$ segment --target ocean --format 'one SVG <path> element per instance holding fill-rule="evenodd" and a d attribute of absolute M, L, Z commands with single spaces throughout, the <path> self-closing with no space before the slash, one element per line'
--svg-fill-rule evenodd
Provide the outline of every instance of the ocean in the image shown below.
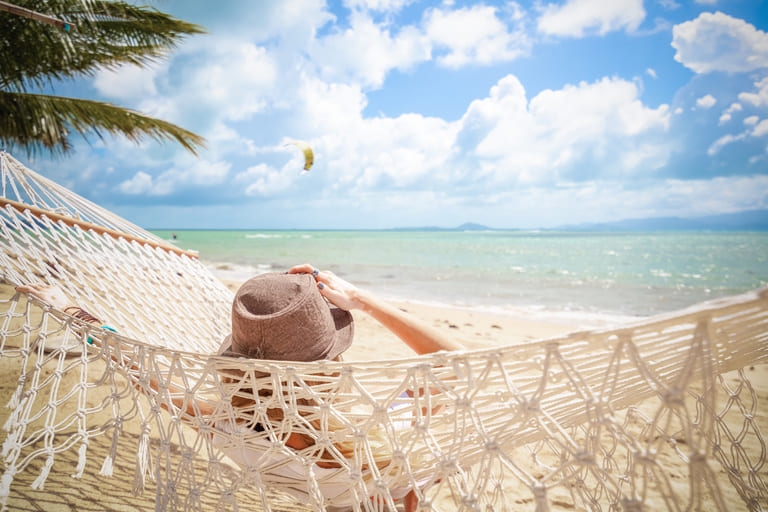
<path fill-rule="evenodd" d="M 221 279 L 244 280 L 257 273 L 286 270 L 294 265 L 307 262 L 323 270 L 331 270 L 355 284 L 393 300 L 407 300 L 439 305 L 481 309 L 591 326 L 599 326 L 683 308 L 698 302 L 768 286 L 768 232 L 651 232 L 453 231 L 177 231 L 176 246 L 198 251 L 201 260 Z M 172 231 L 152 231 L 163 239 L 172 240 Z"/>

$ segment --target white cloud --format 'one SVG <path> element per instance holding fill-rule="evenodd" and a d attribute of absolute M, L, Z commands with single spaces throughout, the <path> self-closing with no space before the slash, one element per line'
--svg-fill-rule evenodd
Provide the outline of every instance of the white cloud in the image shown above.
<path fill-rule="evenodd" d="M 173 168 L 154 177 L 142 171 L 137 172 L 132 178 L 123 182 L 118 185 L 118 190 L 128 195 L 142 195 L 163 196 L 172 194 L 182 187 L 193 186 L 208 186 L 220 184 L 228 174 L 230 166 L 227 162 L 208 162 L 204 160 L 197 160 L 186 157 L 186 164 L 181 168 Z"/>
<path fill-rule="evenodd" d="M 760 137 L 768 134 L 768 119 L 762 121 L 756 125 L 751 133 L 752 136 L 756 137 Z"/>
<path fill-rule="evenodd" d="M 242 120 L 263 109 L 265 105 L 265 96 L 275 85 L 278 75 L 278 65 L 268 53 L 266 49 L 249 43 L 220 46 L 210 55 L 206 64 L 196 68 L 187 89 L 210 105 L 216 105 L 225 118 L 231 120 Z"/>
<path fill-rule="evenodd" d="M 592 84 L 569 85 L 560 90 L 545 90 L 528 102 L 522 84 L 513 76 L 507 76 L 493 87 L 488 98 L 473 101 L 463 119 L 459 142 L 469 146 L 487 172 L 493 172 L 504 178 L 526 183 L 555 182 L 567 175 L 580 180 L 580 174 L 593 172 L 592 165 L 605 169 L 607 173 L 628 173 L 656 167 L 666 161 L 669 148 L 662 142 L 645 142 L 641 136 L 650 133 L 664 133 L 670 121 L 668 107 L 663 105 L 656 109 L 647 108 L 640 102 L 637 84 L 617 79 L 604 79 Z"/>
<path fill-rule="evenodd" d="M 717 101 L 712 95 L 708 94 L 702 97 L 701 97 L 696 100 L 696 105 L 700 108 L 708 109 L 714 106 Z"/>
<path fill-rule="evenodd" d="M 681 6 L 680 4 L 673 0 L 658 0 L 659 4 L 666 9 L 671 10 L 677 9 Z"/>
<path fill-rule="evenodd" d="M 744 132 L 738 135 L 728 134 L 723 136 L 718 139 L 709 147 L 707 151 L 708 155 L 713 156 L 720 152 L 724 146 L 743 140 L 748 136 L 748 132 Z"/>
<path fill-rule="evenodd" d="M 720 177 L 710 179 L 684 180 L 664 180 L 643 191 L 638 194 L 644 201 L 658 209 L 660 215 L 677 215 L 689 217 L 734 212 L 750 209 L 764 208 L 768 207 L 768 175 Z"/>
<path fill-rule="evenodd" d="M 504 199 L 514 196 L 519 206 L 526 205 L 543 216 L 561 215 L 559 223 L 570 220 L 544 205 L 554 196 L 574 205 L 571 195 L 617 202 L 604 191 L 610 189 L 630 203 L 656 204 L 636 190 L 621 190 L 621 181 L 628 176 L 647 184 L 678 148 L 667 132 L 672 115 L 665 104 L 652 109 L 643 103 L 640 77 L 635 82 L 612 78 L 567 85 L 529 98 L 519 79 L 510 75 L 498 81 L 486 96 L 473 101 L 456 122 L 414 113 L 391 117 L 367 114 L 367 92 L 384 84 L 392 70 L 407 70 L 433 58 L 438 65 L 455 68 L 509 61 L 528 51 L 532 42 L 523 33 L 527 14 L 513 2 L 500 9 L 483 5 L 455 8 L 448 2 L 428 9 L 414 25 L 398 26 L 390 15 L 403 7 L 406 1 L 349 0 L 353 12 L 338 25 L 301 25 L 294 14 L 246 39 L 217 34 L 152 73 L 150 82 L 135 80 L 131 91 L 146 83 L 154 86 L 125 96 L 144 97 L 143 104 L 151 113 L 174 120 L 188 118 L 203 129 L 210 143 L 200 162 L 174 155 L 174 149 L 143 153 L 119 182 L 109 185 L 126 195 L 163 197 L 208 191 L 219 197 L 256 196 L 288 202 L 308 196 L 318 204 L 340 204 L 339 216 L 354 211 L 385 212 L 388 204 L 404 217 L 411 214 L 409 207 L 415 200 L 425 215 L 437 208 L 495 205 L 505 212 Z M 544 8 L 540 20 L 551 34 L 580 36 L 617 30 L 636 31 L 645 15 L 640 2 L 625 3 L 621 9 L 607 2 L 574 1 Z M 301 174 L 297 155 L 279 149 L 287 137 L 310 140 L 317 160 L 312 172 Z M 746 134 L 728 136 L 711 145 L 712 154 L 741 138 L 764 136 L 768 126 L 754 121 Z M 760 104 L 767 79 L 741 99 L 744 105 Z M 115 77 L 105 75 L 100 83 L 103 91 L 119 90 Z M 698 99 L 699 108 L 719 106 L 711 94 Z M 545 25 L 571 13 L 572 25 Z M 134 145 L 120 146 L 113 156 L 136 153 Z M 742 106 L 736 102 L 721 113 L 730 115 Z M 657 79 L 656 69 L 646 68 L 645 74 Z M 408 224 L 385 219 L 384 226 Z M 597 203 L 595 212 L 609 209 Z"/>
<path fill-rule="evenodd" d="M 400 10 L 405 6 L 414 2 L 416 0 L 345 0 L 344 4 L 351 9 L 363 9 L 375 11 L 388 12 L 396 12 Z"/>
<path fill-rule="evenodd" d="M 754 127 L 750 130 L 749 128 L 745 131 L 739 134 L 727 134 L 719 138 L 708 148 L 707 153 L 711 156 L 713 156 L 720 152 L 724 147 L 730 144 L 747 139 L 749 137 L 760 137 L 768 134 L 768 119 L 758 122 L 759 120 L 758 116 L 751 116 L 744 119 L 744 124 L 749 127 Z"/>
<path fill-rule="evenodd" d="M 130 179 L 119 184 L 118 188 L 122 193 L 130 195 L 143 195 L 149 193 L 152 189 L 152 176 L 142 171 L 139 171 Z"/>
<path fill-rule="evenodd" d="M 289 188 L 297 175 L 293 173 L 288 172 L 288 169 L 278 170 L 266 164 L 261 163 L 251 167 L 235 176 L 235 182 L 243 184 L 246 196 L 254 196 L 271 197 Z"/>
<path fill-rule="evenodd" d="M 370 87 L 378 87 L 382 85 L 387 74 L 394 69 L 406 70 L 421 62 L 431 59 L 431 43 L 416 27 L 406 26 L 393 35 L 384 27 L 374 22 L 367 14 L 356 12 L 351 15 L 351 24 L 349 28 L 336 32 L 314 41 L 308 51 L 312 63 L 316 66 L 319 73 L 326 81 L 351 82 Z"/>
<path fill-rule="evenodd" d="M 538 21 L 538 29 L 545 34 L 570 37 L 583 37 L 588 34 L 596 33 L 602 35 L 612 31 L 625 30 L 630 32 L 635 31 L 645 17 L 642 0 L 615 0 L 608 2 L 601 0 L 568 0 L 564 5 L 549 4 L 545 6 Z"/>
<path fill-rule="evenodd" d="M 327 83 L 319 79 L 311 79 L 307 78 L 302 84 L 295 99 L 302 102 L 301 108 L 305 113 L 304 123 L 310 128 L 313 133 L 344 132 L 354 133 L 361 120 L 362 112 L 368 101 L 359 86 L 337 83 Z"/>
<path fill-rule="evenodd" d="M 713 13 L 703 13 L 694 20 L 674 26 L 672 46 L 676 49 L 675 60 L 697 73 L 708 73 L 713 71 L 740 72 L 752 71 L 768 66 L 768 34 L 743 20 L 731 17 L 720 12 Z"/>
<path fill-rule="evenodd" d="M 717 3 L 719 1 L 717 0 L 695 0 L 696 2 L 696 3 L 704 5 L 713 5 Z"/>
<path fill-rule="evenodd" d="M 739 100 L 751 104 L 756 107 L 760 107 L 768 104 L 768 76 L 755 83 L 757 93 L 739 93 Z"/>
<path fill-rule="evenodd" d="M 100 70 L 94 75 L 93 84 L 97 91 L 103 96 L 110 99 L 123 101 L 132 100 L 146 96 L 158 94 L 154 79 L 164 69 L 156 65 L 144 68 L 132 65 L 125 65 L 113 70 Z"/>
<path fill-rule="evenodd" d="M 724 123 L 731 120 L 733 113 L 741 111 L 743 107 L 740 103 L 733 102 L 728 108 L 724 110 L 719 120 L 720 124 Z"/>
<path fill-rule="evenodd" d="M 652 109 L 643 106 L 637 84 L 617 79 L 605 79 L 592 84 L 584 83 L 555 91 L 544 91 L 529 101 L 517 77 L 508 76 L 497 83 L 486 98 L 474 101 L 460 120 L 453 122 L 417 114 L 405 114 L 394 118 L 362 116 L 366 101 L 359 87 L 307 79 L 300 89 L 296 107 L 303 112 L 302 124 L 310 133 L 323 134 L 310 140 L 316 155 L 316 168 L 312 171 L 328 185 L 317 192 L 329 196 L 340 194 L 352 201 L 364 201 L 369 197 L 379 197 L 387 191 L 451 190 L 450 196 L 464 190 L 492 190 L 512 184 L 551 184 L 563 179 L 582 180 L 582 164 L 609 167 L 607 175 L 621 175 L 653 169 L 665 163 L 671 149 L 663 136 L 670 118 L 667 105 Z M 277 193 L 289 186 L 285 178 L 290 172 L 278 172 L 266 165 L 249 169 L 249 194 Z"/>
<path fill-rule="evenodd" d="M 435 9 L 429 11 L 424 20 L 424 33 L 435 46 L 448 49 L 448 54 L 438 56 L 437 61 L 440 65 L 454 69 L 470 64 L 478 64 L 485 65 L 512 60 L 526 53 L 530 46 L 530 41 L 522 30 L 518 29 L 510 32 L 507 26 L 499 17 L 496 7 L 480 5 L 451 11 Z M 520 9 L 514 4 L 512 18 L 519 20 L 522 16 Z"/>

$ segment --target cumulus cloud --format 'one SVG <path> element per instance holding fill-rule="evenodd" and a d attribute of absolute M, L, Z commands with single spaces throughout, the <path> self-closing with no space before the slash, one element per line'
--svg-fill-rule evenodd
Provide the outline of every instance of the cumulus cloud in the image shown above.
<path fill-rule="evenodd" d="M 406 114 L 393 118 L 363 118 L 365 99 L 359 89 L 337 84 L 328 85 L 317 79 L 306 83 L 302 90 L 302 99 L 306 113 L 306 123 L 317 133 L 324 134 L 312 141 L 316 154 L 326 155 L 327 162 L 323 168 L 323 174 L 334 187 L 351 187 L 356 190 L 398 188 L 413 185 L 444 173 L 441 167 L 450 152 L 455 133 L 453 124 L 443 120 L 415 114 Z"/>
<path fill-rule="evenodd" d="M 509 30 L 506 23 L 499 18 L 497 8 L 489 6 L 477 5 L 472 7 L 453 10 L 432 9 L 424 18 L 424 33 L 435 46 L 447 49 L 448 53 L 437 57 L 438 64 L 450 68 L 457 68 L 470 64 L 478 64 L 485 65 L 512 60 L 526 53 L 530 46 L 530 41 L 521 29 Z M 520 10 L 515 8 L 512 18 L 521 18 Z"/>
<path fill-rule="evenodd" d="M 749 128 L 745 131 L 738 134 L 727 134 L 717 139 L 708 149 L 708 155 L 713 156 L 720 152 L 726 146 L 736 142 L 745 140 L 751 137 L 761 137 L 768 134 L 768 119 L 760 121 L 758 116 L 754 115 L 748 117 L 743 120 L 744 125 Z M 732 107 L 739 104 L 735 104 L 730 107 Z"/>
<path fill-rule="evenodd" d="M 227 120 L 240 120 L 262 110 L 265 104 L 265 98 L 275 85 L 278 74 L 278 65 L 266 49 L 251 43 L 242 43 L 220 46 L 204 65 L 196 67 L 189 79 L 189 86 L 187 90 L 193 91 L 200 98 L 205 98 L 205 102 L 216 106 Z"/>
<path fill-rule="evenodd" d="M 194 160 L 182 168 L 172 168 L 155 177 L 142 171 L 138 171 L 133 177 L 120 183 L 117 188 L 121 192 L 128 195 L 139 195 L 166 196 L 178 191 L 178 189 L 191 186 L 209 186 L 221 184 L 228 173 L 231 164 L 224 162 L 209 162 L 202 160 Z"/>
<path fill-rule="evenodd" d="M 742 104 L 734 102 L 728 108 L 724 110 L 719 120 L 720 124 L 724 123 L 731 120 L 734 113 L 743 110 Z"/>
<path fill-rule="evenodd" d="M 236 175 L 235 182 L 243 184 L 245 196 L 254 196 L 271 197 L 288 189 L 294 181 L 294 176 L 286 169 L 279 170 L 263 163 L 250 167 L 245 171 Z"/>
<path fill-rule="evenodd" d="M 717 101 L 712 95 L 708 94 L 702 97 L 701 97 L 696 100 L 696 105 L 700 108 L 708 109 L 714 106 Z"/>
<path fill-rule="evenodd" d="M 351 15 L 350 28 L 337 31 L 314 41 L 309 49 L 310 60 L 316 65 L 320 76 L 330 82 L 354 82 L 370 87 L 377 87 L 381 86 L 387 74 L 394 69 L 406 70 L 431 58 L 431 43 L 416 27 L 405 26 L 393 35 L 386 27 L 374 22 L 367 13 L 356 12 Z"/>
<path fill-rule="evenodd" d="M 751 133 L 752 136 L 756 137 L 760 137 L 768 134 L 768 119 L 767 119 L 760 122 L 756 125 Z"/>
<path fill-rule="evenodd" d="M 210 143 L 199 163 L 168 147 L 137 153 L 133 144 L 110 144 L 110 161 L 123 162 L 109 181 L 109 193 L 119 192 L 133 201 L 180 204 L 184 195 L 222 198 L 252 204 L 278 200 L 295 209 L 295 196 L 315 202 L 327 217 L 319 223 L 329 227 L 328 204 L 339 205 L 339 211 L 379 213 L 395 210 L 405 219 L 396 223 L 388 215 L 383 225 L 406 225 L 416 204 L 425 216 L 436 209 L 495 207 L 495 212 L 509 211 L 508 202 L 538 212 L 537 220 L 560 214 L 557 224 L 570 219 L 547 206 L 554 197 L 573 204 L 573 196 L 597 212 L 632 204 L 642 208 L 659 203 L 645 194 L 660 194 L 678 183 L 654 181 L 680 147 L 668 131 L 673 117 L 667 104 L 650 107 L 643 100 L 640 77 L 632 81 L 615 77 L 558 86 L 529 96 L 519 78 L 508 74 L 469 104 L 464 112 L 449 119 L 413 113 L 392 116 L 367 112 L 370 91 L 384 86 L 394 70 L 408 71 L 428 62 L 451 69 L 510 61 L 529 52 L 532 42 L 525 32 L 529 17 L 514 1 L 497 8 L 482 4 L 461 8 L 446 0 L 416 16 L 403 9 L 410 0 L 347 0 L 348 10 L 329 11 L 324 2 L 284 2 L 280 8 L 258 4 L 264 21 L 248 33 L 240 19 L 237 33 L 215 33 L 187 46 L 164 66 L 133 75 L 129 69 L 96 77 L 98 92 L 135 101 L 139 108 L 203 133 Z M 540 33 L 574 38 L 620 30 L 636 33 L 645 16 L 642 2 L 552 1 L 537 12 Z M 756 79 L 755 88 L 721 111 L 721 123 L 746 107 L 768 105 L 768 78 Z M 739 140 L 767 135 L 768 124 L 756 117 L 740 127 L 746 132 L 722 137 L 709 146 L 711 156 Z M 310 140 L 317 160 L 312 172 L 301 174 L 298 157 L 281 147 L 287 137 Z M 712 35 L 699 16 L 696 34 L 680 32 L 678 54 L 697 62 L 686 48 Z M 709 87 L 697 101 L 698 108 L 721 108 L 714 97 L 725 98 L 723 90 Z M 693 187 L 701 193 L 716 191 L 705 180 Z M 396 24 L 400 10 L 408 13 L 406 25 Z M 295 225 L 306 225 L 305 215 L 295 214 Z M 631 190 L 620 185 L 627 176 L 633 177 Z M 656 79 L 656 70 L 648 67 L 644 73 Z M 311 15 L 302 14 L 302 5 L 311 6 Z M 727 179 L 720 186 L 743 186 Z M 657 183 L 649 189 L 641 189 L 640 183 Z M 766 183 L 752 180 L 753 188 Z M 710 70 L 720 64 L 707 61 Z"/>
<path fill-rule="evenodd" d="M 670 114 L 667 104 L 652 110 L 642 104 L 636 84 L 618 79 L 605 79 L 589 84 L 568 85 L 559 90 L 545 90 L 527 102 L 524 88 L 515 76 L 507 76 L 492 88 L 488 98 L 473 101 L 462 120 L 462 129 L 457 142 L 464 145 L 463 152 L 471 151 L 478 159 L 482 167 L 504 178 L 523 183 L 556 182 L 560 179 L 582 179 L 599 168 L 605 172 L 623 174 L 656 167 L 666 161 L 669 149 L 663 142 L 644 140 L 643 136 L 663 133 L 668 127 Z"/>
<path fill-rule="evenodd" d="M 155 78 L 157 89 L 154 94 L 140 95 L 130 106 L 155 117 L 170 121 L 201 134 L 209 140 L 221 140 L 221 130 L 226 130 L 226 123 L 246 120 L 263 111 L 276 100 L 276 91 L 281 89 L 280 85 L 291 78 L 276 56 L 265 48 L 250 42 L 219 38 L 201 47 L 196 51 L 194 60 L 183 55 L 158 72 Z"/>
<path fill-rule="evenodd" d="M 142 171 L 138 171 L 131 179 L 126 180 L 119 184 L 118 188 L 122 193 L 130 195 L 139 195 L 148 194 L 152 189 L 152 176 Z"/>
<path fill-rule="evenodd" d="M 618 79 L 605 79 L 542 92 L 529 100 L 522 85 L 516 77 L 510 75 L 499 81 L 485 98 L 473 101 L 463 116 L 454 122 L 418 114 L 404 114 L 393 118 L 364 116 L 365 97 L 360 89 L 349 85 L 329 84 L 317 79 L 305 81 L 297 100 L 305 116 L 302 122 L 314 133 L 324 134 L 311 140 L 317 156 L 317 172 L 327 184 L 322 194 L 354 194 L 359 197 L 396 190 L 400 193 L 405 190 L 487 190 L 510 184 L 544 185 L 556 183 L 563 179 L 579 181 L 597 173 L 611 177 L 653 169 L 665 163 L 671 150 L 664 136 L 670 117 L 668 106 L 649 108 L 641 102 L 639 89 L 635 83 Z M 278 179 L 291 172 L 278 172 L 267 166 L 249 169 L 251 193 L 275 192 L 288 185 Z"/>
<path fill-rule="evenodd" d="M 746 72 L 768 67 L 768 34 L 743 20 L 732 17 L 720 12 L 713 13 L 703 13 L 696 19 L 674 26 L 672 46 L 676 49 L 675 60 L 697 73 L 707 73 L 715 71 L 736 72 Z"/>
<path fill-rule="evenodd" d="M 131 65 L 125 65 L 113 70 L 99 70 L 94 77 L 93 84 L 99 94 L 109 99 L 122 101 L 131 100 L 157 94 L 155 78 L 164 69 L 156 65 L 144 68 Z"/>
<path fill-rule="evenodd" d="M 751 104 L 756 107 L 760 107 L 768 105 L 768 77 L 766 77 L 755 83 L 756 89 L 757 92 L 751 93 L 740 93 L 738 97 L 740 101 Z"/>
<path fill-rule="evenodd" d="M 598 0 L 568 0 L 564 5 L 549 4 L 544 7 L 538 21 L 538 30 L 543 33 L 551 35 L 567 37 L 582 37 L 586 35 L 595 33 L 601 35 L 614 31 L 625 30 L 630 32 L 635 31 L 645 17 L 642 0 L 616 0 L 609 2 Z"/>

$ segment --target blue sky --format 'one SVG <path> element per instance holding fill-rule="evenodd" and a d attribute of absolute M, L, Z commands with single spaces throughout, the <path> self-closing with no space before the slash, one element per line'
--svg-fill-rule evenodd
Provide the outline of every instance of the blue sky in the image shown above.
<path fill-rule="evenodd" d="M 588 0 L 497 2 L 374 0 L 268 2 L 172 0 L 155 4 L 159 9 L 207 27 L 208 34 L 189 38 L 165 60 L 147 69 L 127 67 L 57 86 L 56 92 L 114 102 L 179 124 L 206 137 L 208 146 L 196 158 L 175 145 L 147 142 L 137 145 L 121 138 L 78 140 L 73 154 L 58 158 L 16 156 L 32 168 L 146 228 L 358 229 L 434 225 L 450 227 L 469 221 L 500 228 L 532 228 L 657 216 L 692 217 L 768 207 L 768 7 L 765 2 L 738 0 Z M 300 152 L 286 141 L 307 140 L 315 150 L 315 166 L 303 174 Z"/>

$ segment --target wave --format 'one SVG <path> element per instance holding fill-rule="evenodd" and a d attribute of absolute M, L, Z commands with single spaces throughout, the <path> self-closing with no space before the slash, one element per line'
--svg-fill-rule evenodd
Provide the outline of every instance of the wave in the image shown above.
<path fill-rule="evenodd" d="M 267 239 L 280 238 L 284 238 L 285 236 L 281 234 L 268 234 L 258 233 L 256 234 L 247 234 L 246 233 L 245 238 L 256 239 Z"/>

